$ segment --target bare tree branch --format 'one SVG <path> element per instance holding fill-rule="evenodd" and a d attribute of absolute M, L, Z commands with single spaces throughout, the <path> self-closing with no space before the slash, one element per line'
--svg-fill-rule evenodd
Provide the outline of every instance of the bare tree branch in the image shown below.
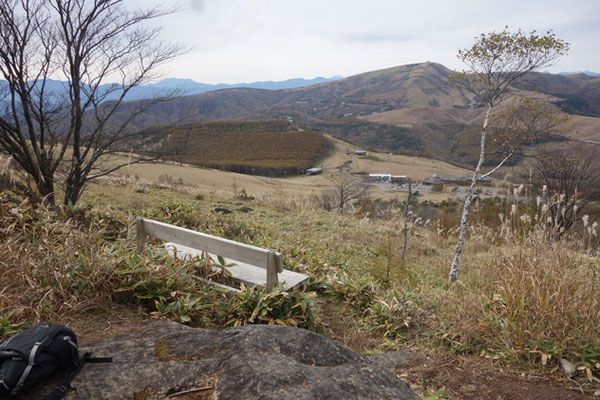
<path fill-rule="evenodd" d="M 90 175 L 99 159 L 130 134 L 129 125 L 134 118 L 153 104 L 167 99 L 163 96 L 147 103 L 127 116 L 117 115 L 131 89 L 157 77 L 156 69 L 184 51 L 183 47 L 160 42 L 160 28 L 144 28 L 145 22 L 175 11 L 171 9 L 155 8 L 133 11 L 126 10 L 123 0 L 0 0 L 0 73 L 7 83 L 0 96 L 3 100 L 0 117 L 0 151 L 13 155 L 15 160 L 34 180 L 41 196 L 53 204 L 57 168 L 65 168 L 65 204 L 77 202 L 87 180 L 98 174 Z M 49 78 L 65 81 L 64 88 L 51 90 Z M 119 83 L 106 85 L 111 80 Z M 116 100 L 106 101 L 116 95 Z"/>
<path fill-rule="evenodd" d="M 330 190 L 331 195 L 337 204 L 338 213 L 343 213 L 349 205 L 351 201 L 361 198 L 365 193 L 365 188 L 361 186 L 359 182 L 350 175 L 345 174 L 341 176 L 331 176 L 330 179 L 334 185 Z"/>

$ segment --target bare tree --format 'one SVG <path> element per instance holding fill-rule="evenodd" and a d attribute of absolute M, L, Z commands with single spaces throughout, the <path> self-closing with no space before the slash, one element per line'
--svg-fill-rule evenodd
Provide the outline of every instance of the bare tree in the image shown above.
<path fill-rule="evenodd" d="M 474 96 L 475 100 L 486 104 L 486 111 L 482 126 L 480 144 L 480 154 L 463 207 L 459 236 L 455 250 L 449 276 L 451 282 L 456 281 L 458 274 L 461 254 L 465 239 L 468 214 L 477 184 L 481 179 L 490 175 L 501 167 L 514 154 L 514 150 L 509 150 L 499 163 L 487 173 L 481 174 L 487 151 L 487 137 L 489 124 L 492 118 L 492 111 L 511 95 L 510 87 L 530 72 L 550 65 L 568 50 L 568 44 L 558 38 L 550 31 L 541 37 L 534 31 L 527 35 L 520 30 L 515 33 L 510 33 L 506 29 L 501 32 L 494 32 L 487 34 L 482 34 L 471 48 L 459 50 L 458 56 L 468 67 L 468 71 L 452 74 L 451 82 Z"/>
<path fill-rule="evenodd" d="M 489 124 L 490 139 L 495 145 L 503 159 L 518 154 L 527 156 L 531 154 L 529 145 L 537 142 L 550 141 L 563 138 L 563 132 L 567 130 L 566 123 L 570 120 L 569 116 L 554 105 L 542 99 L 520 97 L 504 107 L 494 115 Z"/>
<path fill-rule="evenodd" d="M 317 198 L 317 202 L 319 207 L 327 211 L 330 211 L 336 207 L 337 203 L 336 196 L 337 192 L 330 188 L 322 191 Z"/>
<path fill-rule="evenodd" d="M 117 145 L 135 134 L 129 127 L 131 121 L 153 104 L 165 98 L 159 97 L 147 102 L 138 102 L 127 116 L 114 117 L 132 88 L 156 78 L 156 68 L 182 52 L 181 46 L 162 43 L 158 37 L 161 28 L 145 28 L 144 23 L 173 11 L 156 8 L 134 11 L 126 9 L 122 0 L 0 0 L 0 72 L 5 81 L 0 94 L 0 151 L 10 154 L 23 170 L 32 177 L 39 192 L 49 203 L 54 204 L 57 175 L 62 172 L 65 186 L 64 204 L 75 204 L 79 198 L 86 182 L 112 172 L 128 163 L 99 168 L 101 157 L 116 151 Z M 50 79 L 57 79 L 64 83 L 58 86 Z"/>
<path fill-rule="evenodd" d="M 591 202 L 600 200 L 600 146 L 580 143 L 571 143 L 571 144 L 546 151 L 536 156 L 530 163 L 533 183 L 543 196 L 555 197 L 546 201 L 551 217 L 551 224 L 560 233 L 569 229 L 580 217 L 584 215 L 586 206 Z"/>
<path fill-rule="evenodd" d="M 334 185 L 334 186 L 324 192 L 323 196 L 335 202 L 335 206 L 338 210 L 342 214 L 352 201 L 361 198 L 365 193 L 365 188 L 361 186 L 360 182 L 348 175 L 344 175 L 338 176 L 333 176 L 330 178 Z"/>

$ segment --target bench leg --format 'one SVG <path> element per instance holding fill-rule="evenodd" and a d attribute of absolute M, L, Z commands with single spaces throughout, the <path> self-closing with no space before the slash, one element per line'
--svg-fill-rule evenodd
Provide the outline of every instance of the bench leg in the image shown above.
<path fill-rule="evenodd" d="M 139 255 L 143 252 L 145 243 L 147 239 L 147 235 L 144 229 L 143 221 L 143 217 L 137 217 L 136 219 L 136 223 L 137 245 L 137 251 Z"/>
<path fill-rule="evenodd" d="M 267 288 L 270 289 L 278 285 L 278 278 L 277 265 L 275 257 L 275 252 L 270 252 L 269 254 L 267 268 Z"/>

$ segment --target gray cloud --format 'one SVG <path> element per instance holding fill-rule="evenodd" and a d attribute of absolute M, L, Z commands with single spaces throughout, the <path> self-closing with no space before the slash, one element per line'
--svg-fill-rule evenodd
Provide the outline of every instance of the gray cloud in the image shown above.
<path fill-rule="evenodd" d="M 192 10 L 197 11 L 204 11 L 206 3 L 206 1 L 204 0 L 190 0 L 190 6 Z"/>
<path fill-rule="evenodd" d="M 163 34 L 166 41 L 183 42 L 194 49 L 173 61 L 165 72 L 169 76 L 190 78 L 208 83 L 268 80 L 281 80 L 293 77 L 348 75 L 399 65 L 427 61 L 439 62 L 450 68 L 459 69 L 464 67 L 456 57 L 457 49 L 470 46 L 480 33 L 501 30 L 508 24 L 510 31 L 521 27 L 526 33 L 536 28 L 540 33 L 552 28 L 557 36 L 572 43 L 569 55 L 560 59 L 557 65 L 550 68 L 551 72 L 586 70 L 599 72 L 600 58 L 599 25 L 596 18 L 600 13 L 600 0 L 484 0 L 429 0 L 425 3 L 393 0 L 280 0 L 168 0 L 182 6 L 182 11 L 155 21 L 164 27 Z M 128 7 L 146 7 L 166 0 L 127 0 Z"/>
<path fill-rule="evenodd" d="M 400 34 L 370 33 L 364 34 L 351 34 L 342 36 L 344 41 L 351 42 L 402 42 L 411 40 L 416 39 L 414 35 L 408 33 L 404 34 Z"/>

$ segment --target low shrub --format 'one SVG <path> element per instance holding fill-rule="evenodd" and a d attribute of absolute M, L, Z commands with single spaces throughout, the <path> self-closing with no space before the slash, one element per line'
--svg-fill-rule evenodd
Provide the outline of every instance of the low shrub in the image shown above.
<path fill-rule="evenodd" d="M 184 323 L 213 327 L 218 327 L 256 323 L 290 325 L 316 330 L 321 326 L 315 315 L 312 295 L 298 292 L 267 291 L 261 288 L 246 288 L 243 293 L 228 296 L 221 290 L 194 279 L 192 275 L 223 279 L 228 284 L 225 264 L 223 259 L 186 262 L 173 258 L 162 246 L 153 246 L 150 242 L 143 253 L 137 254 L 134 238 L 134 232 L 120 215 L 111 219 L 90 208 L 52 211 L 14 196 L 3 193 L 0 197 L 0 278 L 4 287 L 0 293 L 0 337 L 14 333 L 39 320 L 68 323 L 69 319 L 78 315 L 107 309 L 114 303 L 141 305 L 145 311 L 158 318 L 168 318 Z M 227 229 L 231 235 L 244 235 L 245 225 L 211 218 L 193 219 L 188 206 L 176 204 L 161 207 L 158 212 L 168 214 L 171 218 L 195 224 L 219 221 L 213 229 Z M 213 264 L 221 267 L 215 274 Z"/>
<path fill-rule="evenodd" d="M 313 311 L 314 307 L 314 294 L 299 292 L 285 292 L 281 288 L 270 291 L 264 288 L 256 287 L 243 287 L 241 292 L 219 302 L 215 305 L 216 317 L 223 326 L 238 326 L 252 324 L 284 325 L 320 331 L 320 323 Z"/>
<path fill-rule="evenodd" d="M 394 290 L 391 294 L 385 297 L 379 297 L 375 299 L 368 309 L 364 324 L 368 331 L 392 340 L 404 338 L 406 334 L 415 335 L 421 328 L 425 327 L 427 318 L 429 311 L 420 306 L 418 297 L 413 293 L 405 291 L 401 292 Z"/>
<path fill-rule="evenodd" d="M 114 259 L 103 251 L 108 246 L 115 246 L 115 241 L 124 234 L 117 235 L 112 231 L 113 227 L 96 213 L 89 212 L 83 220 L 65 210 L 51 211 L 40 205 L 36 205 L 4 192 L 0 194 L 0 281 L 4 284 L 0 294 L 0 308 L 5 316 L 10 316 L 11 323 L 44 320 L 60 320 L 63 316 L 86 312 L 102 306 L 110 301 L 118 281 L 114 275 Z"/>
<path fill-rule="evenodd" d="M 343 301 L 345 305 L 349 306 L 360 314 L 366 313 L 369 307 L 375 298 L 376 292 L 375 283 L 369 278 L 361 278 L 357 279 L 349 278 L 347 274 L 339 273 L 336 279 L 331 279 L 327 284 L 326 294 L 334 298 L 337 298 Z"/>
<path fill-rule="evenodd" d="M 187 265 L 183 265 L 180 261 L 168 255 L 166 250 L 154 252 L 149 249 L 141 256 L 133 249 L 117 249 L 113 248 L 106 251 L 114 250 L 113 255 L 120 255 L 121 262 L 116 265 L 115 275 L 121 279 L 116 292 L 127 295 L 138 304 L 153 304 L 157 301 L 163 302 L 174 297 L 179 293 L 188 293 L 195 290 L 197 285 L 194 280 L 190 278 Z"/>

